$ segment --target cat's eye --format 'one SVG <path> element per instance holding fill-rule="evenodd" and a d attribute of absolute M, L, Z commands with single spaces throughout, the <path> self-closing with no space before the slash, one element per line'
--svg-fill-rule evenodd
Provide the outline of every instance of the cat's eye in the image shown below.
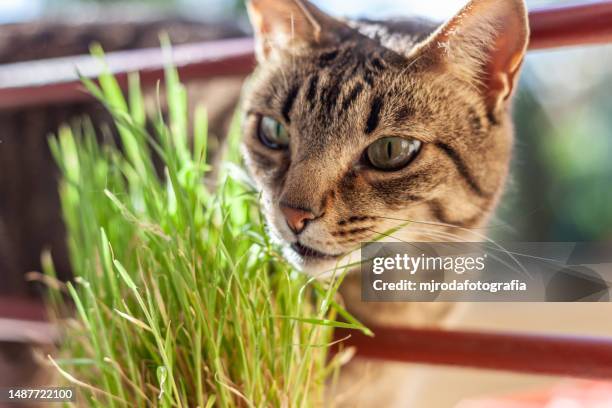
<path fill-rule="evenodd" d="M 386 137 L 378 140 L 369 146 L 366 151 L 366 157 L 372 167 L 384 171 L 394 171 L 406 167 L 414 158 L 418 153 L 421 147 L 421 142 L 417 140 L 413 139 L 398 137 Z"/>
<path fill-rule="evenodd" d="M 288 132 L 284 126 L 279 122 L 271 117 L 267 116 L 263 116 L 259 121 L 258 130 L 258 136 L 261 142 L 266 146 L 272 149 L 280 150 L 286 148 L 289 144 L 290 141 Z"/>

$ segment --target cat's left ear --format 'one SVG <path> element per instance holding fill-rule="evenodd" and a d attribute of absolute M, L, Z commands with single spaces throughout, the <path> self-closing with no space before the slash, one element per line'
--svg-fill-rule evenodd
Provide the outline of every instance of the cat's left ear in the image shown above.
<path fill-rule="evenodd" d="M 344 25 L 339 21 L 327 15 L 305 0 L 249 0 L 247 4 L 250 19 L 255 31 L 257 56 L 260 62 L 267 60 L 273 53 L 286 52 L 297 54 L 318 45 L 324 45 L 333 41 L 337 40 L 337 35 Z"/>
<path fill-rule="evenodd" d="M 505 106 L 514 89 L 529 41 L 529 29 L 527 13 L 524 0 L 471 0 L 459 13 L 440 28 L 421 46 L 417 52 L 432 59 L 434 64 L 442 65 L 445 69 L 478 87 L 482 93 L 490 113 L 499 113 Z"/>

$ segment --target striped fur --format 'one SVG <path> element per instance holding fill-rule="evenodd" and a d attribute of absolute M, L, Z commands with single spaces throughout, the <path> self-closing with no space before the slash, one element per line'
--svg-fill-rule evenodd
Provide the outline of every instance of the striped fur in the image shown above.
<path fill-rule="evenodd" d="M 482 227 L 493 212 L 503 190 L 511 157 L 512 129 L 509 111 L 510 98 L 527 44 L 528 30 L 523 0 L 473 0 L 456 16 L 441 27 L 423 20 L 341 22 L 323 14 L 307 2 L 299 0 L 251 0 L 250 11 L 258 39 L 259 67 L 244 92 L 244 159 L 262 195 L 263 208 L 273 237 L 285 246 L 296 242 L 332 256 L 332 260 L 302 257 L 287 248 L 285 255 L 302 269 L 315 275 L 335 267 L 338 255 L 345 255 L 344 264 L 358 260 L 358 243 L 386 236 L 384 240 L 435 241 L 446 235 L 461 240 L 480 240 Z M 367 323 L 411 323 L 439 321 L 446 312 L 444 305 L 406 309 L 406 305 L 377 306 L 361 302 L 357 278 L 349 277 L 341 289 L 348 309 Z M 420 140 L 423 146 L 415 160 L 399 171 L 383 172 L 371 168 L 363 157 L 367 147 L 378 138 L 396 136 Z M 257 126 L 262 115 L 273 117 L 288 129 L 291 141 L 288 150 L 271 150 L 262 145 L 257 135 Z M 300 234 L 295 234 L 287 225 L 278 204 L 282 202 L 317 215 Z M 412 221 L 389 237 L 384 233 L 408 222 Z"/>
<path fill-rule="evenodd" d="M 459 235 L 466 235 L 452 225 L 463 228 L 482 226 L 490 216 L 502 191 L 510 160 L 512 139 L 508 97 L 526 45 L 526 28 L 515 23 L 525 24 L 524 7 L 520 0 L 474 0 L 452 20 L 439 27 L 423 20 L 342 22 L 331 18 L 304 1 L 252 0 L 250 10 L 264 52 L 260 53 L 258 70 L 244 93 L 246 110 L 244 149 L 247 164 L 264 197 L 265 210 L 272 232 L 281 242 L 290 243 L 297 241 L 327 254 L 336 255 L 352 252 L 354 245 L 336 241 L 337 236 L 347 237 L 353 229 L 364 240 L 376 238 L 376 233 L 365 234 L 362 225 L 341 231 L 338 224 L 353 219 L 356 211 L 369 219 L 378 232 L 392 229 L 403 220 L 447 224 L 439 229 Z M 393 172 L 380 172 L 368 166 L 363 159 L 366 148 L 377 139 L 385 136 L 398 136 L 417 139 L 424 143 L 418 157 L 406 168 Z M 274 117 L 289 130 L 291 141 L 288 151 L 271 151 L 259 142 L 256 131 L 260 116 Z M 289 230 L 278 208 L 280 201 L 324 215 L 313 221 L 298 238 Z M 510 50 L 495 50 L 499 27 L 521 35 Z M 294 258 L 306 270 L 321 271 L 319 260 Z M 402 239 L 427 239 L 406 228 L 398 233 Z M 330 243 L 319 247 L 314 241 Z"/>

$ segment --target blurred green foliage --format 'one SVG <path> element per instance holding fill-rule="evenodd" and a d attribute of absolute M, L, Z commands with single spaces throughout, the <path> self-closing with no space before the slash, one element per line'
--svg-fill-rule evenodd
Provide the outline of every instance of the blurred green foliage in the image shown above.
<path fill-rule="evenodd" d="M 517 140 L 511 181 L 498 218 L 513 228 L 495 232 L 501 237 L 512 237 L 524 240 L 563 241 L 578 241 L 611 240 L 612 233 L 612 73 L 604 75 L 597 79 L 586 76 L 576 78 L 568 74 L 566 79 L 569 85 L 586 85 L 577 98 L 563 100 L 562 84 L 557 86 L 558 93 L 552 92 L 550 96 L 542 95 L 541 89 L 528 84 L 543 80 L 527 68 L 517 98 L 514 112 Z M 568 55 L 566 69 L 574 61 Z"/>

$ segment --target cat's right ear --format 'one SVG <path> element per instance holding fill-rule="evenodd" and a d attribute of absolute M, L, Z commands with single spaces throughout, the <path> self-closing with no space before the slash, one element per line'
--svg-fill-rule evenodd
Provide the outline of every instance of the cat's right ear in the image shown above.
<path fill-rule="evenodd" d="M 481 91 L 488 108 L 493 115 L 504 108 L 515 86 L 520 68 L 527 48 L 529 37 L 528 20 L 524 0 L 470 0 L 462 10 L 434 33 L 419 47 L 414 52 L 427 60 L 466 81 L 472 84 Z"/>
<path fill-rule="evenodd" d="M 274 54 L 290 53 L 297 54 L 304 52 L 316 46 L 322 46 L 337 39 L 336 34 L 344 24 L 327 15 L 305 0 L 249 0 L 247 4 L 248 14 L 255 31 L 256 49 L 257 57 L 260 62 L 267 60 Z"/>

